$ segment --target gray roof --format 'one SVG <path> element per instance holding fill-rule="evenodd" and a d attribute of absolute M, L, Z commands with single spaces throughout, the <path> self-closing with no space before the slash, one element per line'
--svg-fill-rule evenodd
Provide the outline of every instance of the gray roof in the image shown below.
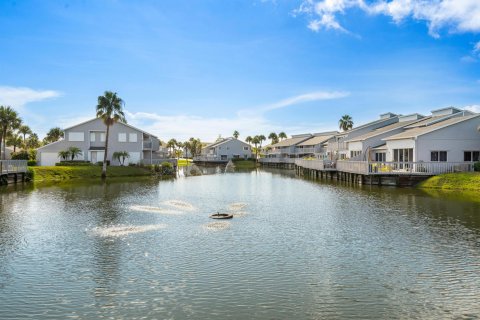
<path fill-rule="evenodd" d="M 396 140 L 414 138 L 449 126 L 465 121 L 476 118 L 480 117 L 480 114 L 475 114 L 475 115 L 460 117 L 455 117 L 427 126 L 412 128 L 405 131 L 388 137 L 381 140 Z"/>
<path fill-rule="evenodd" d="M 416 122 L 420 121 L 422 120 L 412 120 L 408 121 L 398 122 L 379 128 L 365 134 L 351 139 L 346 141 L 347 142 L 363 141 L 381 134 L 388 133 L 388 132 L 396 129 L 405 127 Z"/>
<path fill-rule="evenodd" d="M 128 127 L 132 129 L 136 130 L 153 137 L 158 138 L 158 137 L 152 134 L 140 129 L 126 123 L 120 121 L 117 123 L 119 123 Z M 68 130 L 87 123 L 100 119 L 101 118 L 95 118 L 88 120 L 75 125 L 69 127 L 62 130 Z"/>
<path fill-rule="evenodd" d="M 289 138 L 272 145 L 272 148 L 284 147 L 288 147 L 296 145 L 312 137 L 311 135 L 309 136 L 297 137 Z"/>
<path fill-rule="evenodd" d="M 334 136 L 335 136 L 335 133 L 326 133 L 323 135 L 314 136 L 309 139 L 298 144 L 298 146 L 304 146 L 315 145 L 323 143 L 327 141 Z"/>

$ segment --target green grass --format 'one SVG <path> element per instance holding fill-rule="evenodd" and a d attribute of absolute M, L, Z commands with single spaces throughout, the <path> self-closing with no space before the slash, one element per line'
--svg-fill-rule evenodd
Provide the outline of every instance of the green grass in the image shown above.
<path fill-rule="evenodd" d="M 89 179 L 100 178 L 102 169 L 100 166 L 54 166 L 50 167 L 31 167 L 34 172 L 34 182 L 64 181 L 75 179 Z M 113 166 L 111 167 L 107 167 L 107 178 L 121 177 L 146 176 L 152 175 L 149 169 L 138 167 L 128 167 L 130 166 L 122 167 Z"/>
<path fill-rule="evenodd" d="M 456 173 L 444 174 L 432 177 L 424 181 L 418 185 L 419 188 L 424 189 L 448 190 L 469 191 L 480 191 L 480 172 L 474 172 L 470 173 Z"/>
<path fill-rule="evenodd" d="M 233 162 L 235 166 L 236 169 L 253 169 L 257 167 L 259 165 L 253 160 L 239 160 Z"/>
<path fill-rule="evenodd" d="M 182 158 L 178 159 L 178 167 L 181 167 L 188 166 L 192 163 L 192 159 L 187 159 Z"/>

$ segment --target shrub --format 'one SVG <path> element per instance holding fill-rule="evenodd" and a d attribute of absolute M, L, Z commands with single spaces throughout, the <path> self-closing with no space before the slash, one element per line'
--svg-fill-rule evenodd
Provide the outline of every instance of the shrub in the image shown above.
<path fill-rule="evenodd" d="M 480 162 L 476 162 L 475 164 L 474 162 L 474 171 L 479 172 L 480 172 Z"/>
<path fill-rule="evenodd" d="M 35 175 L 35 171 L 31 168 L 28 168 L 26 173 L 25 175 L 25 179 L 28 181 L 33 181 Z"/>
<path fill-rule="evenodd" d="M 99 166 L 103 166 L 103 161 L 98 161 L 97 164 Z M 110 166 L 110 160 L 107 160 L 107 166 Z"/>
<path fill-rule="evenodd" d="M 11 159 L 14 160 L 29 160 L 30 156 L 28 152 L 23 150 L 22 151 L 16 152 L 12 152 L 11 155 Z"/>
<path fill-rule="evenodd" d="M 161 165 L 161 174 L 164 175 L 174 175 L 175 172 L 173 166 L 170 162 L 163 162 Z"/>
<path fill-rule="evenodd" d="M 62 161 L 60 162 L 55 164 L 55 166 L 89 166 L 93 165 L 89 162 L 87 161 Z"/>
<path fill-rule="evenodd" d="M 27 163 L 28 166 L 36 166 L 37 165 L 37 161 L 35 160 L 29 160 Z"/>
<path fill-rule="evenodd" d="M 132 167 L 136 167 L 137 165 L 138 164 L 131 162 L 133 163 L 129 163 L 128 166 Z"/>

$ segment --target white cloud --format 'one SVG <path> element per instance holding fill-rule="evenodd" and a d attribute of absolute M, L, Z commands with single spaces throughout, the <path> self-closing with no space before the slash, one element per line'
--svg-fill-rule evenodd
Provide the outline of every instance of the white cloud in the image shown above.
<path fill-rule="evenodd" d="M 461 57 L 460 61 L 466 63 L 473 63 L 477 62 L 477 59 L 469 55 L 468 55 Z"/>
<path fill-rule="evenodd" d="M 322 28 L 348 31 L 339 23 L 337 18 L 339 14 L 345 14 L 348 9 L 358 8 L 372 15 L 384 15 L 389 17 L 396 23 L 400 23 L 408 18 L 426 22 L 429 30 L 429 34 L 435 37 L 439 37 L 440 30 L 445 29 L 451 32 L 480 32 L 480 0 L 474 0 L 377 0 L 372 2 L 368 2 L 364 0 L 305 0 L 295 12 L 309 15 L 310 19 L 308 27 L 316 32 Z"/>
<path fill-rule="evenodd" d="M 165 116 L 154 113 L 138 112 L 132 112 L 126 111 L 127 120 L 133 125 L 140 127 L 146 131 L 156 135 L 163 139 L 175 138 L 182 140 L 186 140 L 191 137 L 198 137 L 203 141 L 213 141 L 219 134 L 223 136 L 230 136 L 234 130 L 238 130 L 243 138 L 249 135 L 264 134 L 274 131 L 284 131 L 290 134 L 310 132 L 315 132 L 321 129 L 318 125 L 304 124 L 286 127 L 273 123 L 265 118 L 264 114 L 270 111 L 295 105 L 306 102 L 335 99 L 346 97 L 348 93 L 335 91 L 329 92 L 318 91 L 289 98 L 270 104 L 250 109 L 246 109 L 239 111 L 234 117 L 226 118 L 221 118 L 185 115 L 177 115 Z M 327 131 L 332 128 L 326 128 Z"/>
<path fill-rule="evenodd" d="M 474 53 L 476 53 L 480 54 L 480 41 L 478 42 L 474 45 L 474 50 L 473 48 Z"/>
<path fill-rule="evenodd" d="M 20 87 L 0 86 L 0 105 L 8 105 L 17 108 L 22 108 L 26 103 L 34 102 L 57 97 L 61 95 L 60 92 L 52 90 L 37 90 L 25 87 Z"/>
<path fill-rule="evenodd" d="M 471 106 L 467 106 L 463 109 L 477 113 L 480 113 L 480 105 L 469 105 Z"/>

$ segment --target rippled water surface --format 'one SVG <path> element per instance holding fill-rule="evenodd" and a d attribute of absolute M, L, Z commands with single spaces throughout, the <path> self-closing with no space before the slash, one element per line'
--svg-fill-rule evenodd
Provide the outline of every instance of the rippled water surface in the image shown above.
<path fill-rule="evenodd" d="M 307 181 L 274 172 L 259 171 L 248 173 L 232 173 L 183 178 L 172 181 L 112 182 L 16 189 L 10 188 L 0 191 L 0 318 L 37 319 L 65 318 L 250 319 L 269 319 L 480 318 L 480 204 L 451 197 L 434 197 L 412 189 L 363 188 Z M 208 219 L 208 215 L 218 211 L 234 213 L 234 219 L 225 222 Z"/>

